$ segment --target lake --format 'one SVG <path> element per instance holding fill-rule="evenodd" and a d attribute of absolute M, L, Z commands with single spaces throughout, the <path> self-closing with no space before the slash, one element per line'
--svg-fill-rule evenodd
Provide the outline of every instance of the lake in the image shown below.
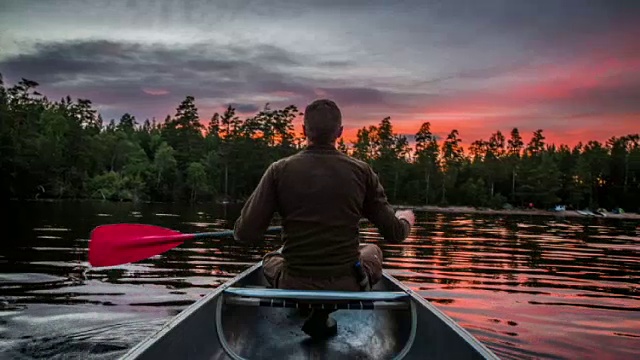
<path fill-rule="evenodd" d="M 421 294 L 454 319 L 502 358 L 594 359 L 599 358 L 640 359 L 640 221 L 602 218 L 569 218 L 549 216 L 493 215 L 418 212 L 415 232 L 402 244 L 385 244 L 370 223 L 363 224 L 363 241 L 380 245 L 383 250 L 385 270 Z M 134 222 L 159 225 L 185 232 L 213 231 L 230 228 L 239 208 L 199 205 L 145 204 L 67 201 L 63 202 L 12 202 L 6 205 L 0 259 L 0 358 L 25 359 L 115 359 L 157 329 L 173 316 L 216 287 L 261 259 L 263 254 L 280 246 L 276 237 L 252 247 L 236 244 L 230 239 L 190 241 L 160 256 L 133 264 L 103 269 L 90 269 L 86 260 L 89 234 L 95 226 L 108 223 Z"/>

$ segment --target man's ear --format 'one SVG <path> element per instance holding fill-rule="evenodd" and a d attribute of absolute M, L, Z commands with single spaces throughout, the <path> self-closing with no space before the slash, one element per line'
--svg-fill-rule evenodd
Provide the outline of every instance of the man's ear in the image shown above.
<path fill-rule="evenodd" d="M 339 128 L 336 138 L 340 138 L 342 136 L 343 132 L 343 126 L 340 126 L 340 130 Z"/>
<path fill-rule="evenodd" d="M 302 125 L 302 129 L 303 135 L 305 138 L 307 137 L 306 130 L 304 125 Z"/>

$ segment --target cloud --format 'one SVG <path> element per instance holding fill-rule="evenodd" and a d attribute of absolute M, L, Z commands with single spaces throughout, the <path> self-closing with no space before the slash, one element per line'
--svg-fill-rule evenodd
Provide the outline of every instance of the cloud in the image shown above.
<path fill-rule="evenodd" d="M 147 94 L 149 95 L 156 96 L 160 96 L 169 94 L 169 91 L 161 89 L 149 89 L 143 88 L 142 91 Z"/>
<path fill-rule="evenodd" d="M 455 126 L 464 138 L 487 137 L 497 129 L 542 127 L 570 137 L 598 128 L 632 128 L 639 110 L 640 26 L 640 1 L 583 0 L 580 5 L 552 0 L 515 2 L 510 0 L 394 1 L 270 1 L 268 5 L 247 1 L 180 2 L 162 0 L 148 4 L 70 0 L 62 3 L 10 1 L 0 14 L 0 70 L 9 84 L 25 77 L 41 83 L 41 91 L 53 99 L 68 95 L 91 99 L 107 120 L 129 112 L 140 118 L 169 115 L 186 95 L 194 96 L 203 119 L 233 103 L 241 114 L 259 110 L 267 101 L 273 108 L 293 104 L 302 109 L 316 97 L 330 97 L 341 106 L 348 130 L 376 123 L 390 115 L 396 130 L 408 134 L 415 133 L 423 121 L 432 121 L 433 130 L 446 135 Z"/>
<path fill-rule="evenodd" d="M 192 95 L 209 105 L 228 103 L 238 98 L 261 94 L 267 91 L 277 91 L 312 92 L 311 88 L 300 85 L 277 70 L 277 66 L 294 64 L 293 56 L 287 51 L 269 47 L 261 47 L 254 49 L 242 49 L 234 46 L 221 48 L 201 44 L 197 46 L 167 47 L 162 45 L 119 43 L 109 41 L 44 43 L 36 46 L 35 51 L 0 60 L 0 71 L 8 77 L 27 77 L 40 83 L 45 92 L 60 97 L 68 94 L 91 99 L 97 104 L 106 105 L 114 118 L 118 112 L 137 110 L 146 116 L 161 115 L 152 111 L 167 111 L 187 95 Z M 144 94 L 161 96 L 141 97 L 140 88 Z"/>
<path fill-rule="evenodd" d="M 238 113 L 243 114 L 253 114 L 257 112 L 261 109 L 260 107 L 254 104 L 233 103 L 229 105 L 234 108 Z"/>
<path fill-rule="evenodd" d="M 366 88 L 353 88 L 348 87 L 344 88 L 319 88 L 320 92 L 325 98 L 338 99 L 340 106 L 365 105 L 375 104 L 379 105 L 386 104 L 385 93 L 376 89 Z"/>
<path fill-rule="evenodd" d="M 170 47 L 158 44 L 121 43 L 102 40 L 98 41 L 67 42 L 38 44 L 33 51 L 0 60 L 0 72 L 6 74 L 8 79 L 26 77 L 40 83 L 43 92 L 56 99 L 67 95 L 91 99 L 108 118 L 118 118 L 123 112 L 137 112 L 139 117 L 160 117 L 173 112 L 174 107 L 187 95 L 194 96 L 203 116 L 207 113 L 230 104 L 235 104 L 239 112 L 246 113 L 258 110 L 265 102 L 277 106 L 295 105 L 302 107 L 317 96 L 318 90 L 314 73 L 323 71 L 324 67 L 334 68 L 336 64 L 330 61 L 310 61 L 302 55 L 272 46 L 260 46 L 253 48 L 245 48 L 237 45 L 201 44 Z M 371 88 L 336 87 L 321 88 L 322 92 L 346 107 L 364 105 L 393 106 L 395 92 Z M 291 68 L 302 63 L 307 69 L 292 75 Z"/>

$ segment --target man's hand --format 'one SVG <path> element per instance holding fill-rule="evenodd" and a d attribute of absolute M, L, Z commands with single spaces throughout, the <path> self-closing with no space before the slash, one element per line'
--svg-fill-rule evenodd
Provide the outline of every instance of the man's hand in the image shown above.
<path fill-rule="evenodd" d="M 415 216 L 412 210 L 408 209 L 409 210 L 399 210 L 395 212 L 395 216 L 400 219 L 403 219 L 407 221 L 412 228 L 415 222 Z"/>

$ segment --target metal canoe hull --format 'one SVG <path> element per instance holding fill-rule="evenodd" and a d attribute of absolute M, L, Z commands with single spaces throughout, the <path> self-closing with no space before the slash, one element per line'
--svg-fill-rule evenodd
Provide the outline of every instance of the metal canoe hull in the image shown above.
<path fill-rule="evenodd" d="M 339 310 L 331 315 L 338 321 L 338 335 L 326 341 L 312 341 L 299 329 L 304 319 L 295 309 L 282 308 L 233 306 L 224 303 L 224 290 L 230 287 L 266 287 L 260 262 L 221 286 L 183 311 L 154 334 L 130 350 L 122 359 L 305 359 L 401 359 L 498 359 L 495 355 L 481 343 L 433 305 L 385 272 L 382 280 L 375 286 L 374 291 L 406 291 L 410 296 L 411 310 Z"/>

